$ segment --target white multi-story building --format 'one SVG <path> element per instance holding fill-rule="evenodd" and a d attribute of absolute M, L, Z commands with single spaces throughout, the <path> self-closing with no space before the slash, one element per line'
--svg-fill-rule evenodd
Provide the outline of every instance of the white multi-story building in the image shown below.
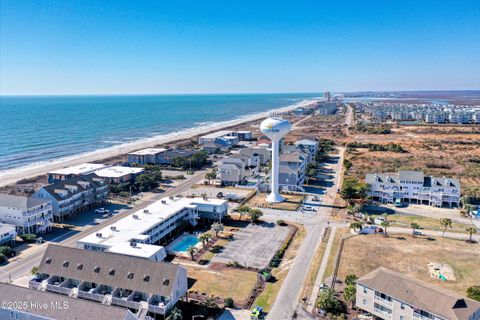
<path fill-rule="evenodd" d="M 400 201 L 408 203 L 423 204 L 440 207 L 443 206 L 458 206 L 460 201 L 460 183 L 458 179 L 446 178 L 438 178 L 424 175 L 422 171 L 400 171 L 396 173 L 386 173 L 382 174 L 376 173 L 366 175 L 366 182 L 370 187 L 369 194 L 374 200 L 386 203 L 392 203 Z"/>
<path fill-rule="evenodd" d="M 402 274 L 380 267 L 358 279 L 356 283 L 356 307 L 364 313 L 374 316 L 375 319 L 396 320 L 476 320 L 480 319 L 480 302 L 464 297 L 460 295 L 408 277 Z"/>
<path fill-rule="evenodd" d="M 84 176 L 76 177 L 60 181 L 50 185 L 45 186 L 38 190 L 33 196 L 50 201 L 52 204 L 54 220 L 60 222 L 70 218 L 77 214 L 96 207 L 102 204 L 106 201 L 108 194 L 108 186 L 104 179 L 99 177 L 94 174 L 90 174 Z"/>
<path fill-rule="evenodd" d="M 133 256 L 156 261 L 164 260 L 166 254 L 163 245 L 165 241 L 181 231 L 185 224 L 195 226 L 200 218 L 221 220 L 228 210 L 228 201 L 217 199 L 193 198 L 171 198 L 161 199 L 138 211 L 117 221 L 110 225 L 77 241 L 78 247 L 88 250 L 113 253 Z"/>
<path fill-rule="evenodd" d="M 108 167 L 104 164 L 86 163 L 82 164 L 57 170 L 48 172 L 48 183 L 53 183 L 79 176 L 90 174 L 97 170 L 99 170 Z"/>
<path fill-rule="evenodd" d="M 39 266 L 39 273 L 29 283 L 30 289 L 44 290 L 62 295 L 134 310 L 136 315 L 142 315 L 143 320 L 146 314 L 156 318 L 156 315 L 165 315 L 187 291 L 188 287 L 187 270 L 178 264 L 151 261 L 124 255 L 97 252 L 51 244 L 47 247 Z M 101 313 L 88 319 L 104 319 Z M 73 318 L 62 317 L 62 319 L 77 319 Z"/>
<path fill-rule="evenodd" d="M 16 226 L 16 230 L 19 234 L 30 233 L 44 233 L 50 230 L 51 228 L 53 217 L 51 200 L 45 199 L 41 199 L 31 196 L 21 196 L 4 194 L 0 194 L 0 223 L 4 223 Z"/>

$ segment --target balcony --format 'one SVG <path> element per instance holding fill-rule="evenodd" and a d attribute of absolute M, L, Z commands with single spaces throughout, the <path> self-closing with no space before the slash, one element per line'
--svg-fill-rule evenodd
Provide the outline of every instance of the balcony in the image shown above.
<path fill-rule="evenodd" d="M 38 290 L 40 286 L 42 286 L 43 281 L 47 280 L 50 277 L 46 274 L 39 274 L 29 281 L 29 288 L 31 289 Z"/>
<path fill-rule="evenodd" d="M 391 307 L 392 305 L 392 301 L 390 300 L 384 299 L 379 296 L 375 295 L 374 299 L 376 303 L 377 302 L 378 302 L 382 304 L 383 305 Z"/>
<path fill-rule="evenodd" d="M 391 319 L 392 317 L 392 313 L 384 310 L 382 310 L 378 308 L 374 308 L 374 313 L 375 313 L 380 317 L 384 319 Z"/>
<path fill-rule="evenodd" d="M 47 284 L 47 291 L 61 294 L 65 295 L 69 295 L 70 291 L 71 290 L 67 288 L 62 286 L 67 279 L 63 277 L 55 276 L 53 276 L 48 279 Z"/>
<path fill-rule="evenodd" d="M 170 305 L 171 304 L 169 299 L 168 298 L 155 295 L 152 295 L 148 302 L 149 306 L 148 307 L 148 311 L 157 314 L 162 314 L 162 315 L 166 313 Z"/>
<path fill-rule="evenodd" d="M 84 282 L 79 286 L 78 293 L 78 297 L 81 298 L 100 302 L 103 300 L 103 296 L 94 293 L 95 289 L 98 287 L 97 284 L 89 282 Z"/>

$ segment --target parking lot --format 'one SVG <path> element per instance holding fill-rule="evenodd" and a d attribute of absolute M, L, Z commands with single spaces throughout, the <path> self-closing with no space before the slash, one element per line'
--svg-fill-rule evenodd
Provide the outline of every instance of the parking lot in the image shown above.
<path fill-rule="evenodd" d="M 258 225 L 250 224 L 245 228 L 237 232 L 234 236 L 234 240 L 229 243 L 222 253 L 218 254 L 212 261 L 226 263 L 235 261 L 239 263 L 243 266 L 261 269 L 267 267 L 276 252 L 286 238 L 290 227 L 278 226 L 273 223 L 266 223 Z"/>

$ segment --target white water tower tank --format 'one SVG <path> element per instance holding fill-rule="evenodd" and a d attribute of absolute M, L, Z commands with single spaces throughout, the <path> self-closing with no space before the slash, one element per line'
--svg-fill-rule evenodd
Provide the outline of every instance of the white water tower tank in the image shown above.
<path fill-rule="evenodd" d="M 271 183 L 271 193 L 267 196 L 266 201 L 270 203 L 275 203 L 284 201 L 284 198 L 279 194 L 278 178 L 279 156 L 279 142 L 286 134 L 290 132 L 291 128 L 289 121 L 276 117 L 271 117 L 266 119 L 262 122 L 260 126 L 261 132 L 269 138 L 272 142 L 272 160 Z"/>

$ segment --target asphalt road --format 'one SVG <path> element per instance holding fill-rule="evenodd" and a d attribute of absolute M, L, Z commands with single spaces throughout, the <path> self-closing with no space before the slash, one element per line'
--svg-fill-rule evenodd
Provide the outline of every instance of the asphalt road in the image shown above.
<path fill-rule="evenodd" d="M 18 278 L 28 275 L 33 266 L 38 265 L 47 247 L 48 243 L 58 243 L 67 246 L 76 246 L 76 241 L 109 225 L 137 211 L 162 198 L 170 196 L 174 196 L 186 191 L 193 185 L 200 182 L 204 177 L 205 171 L 199 171 L 192 177 L 181 183 L 177 186 L 163 193 L 156 195 L 150 199 L 131 209 L 124 210 L 110 218 L 98 224 L 87 227 L 80 232 L 70 231 L 40 245 L 38 245 L 38 249 L 30 254 L 8 264 L 0 268 L 0 282 L 10 282 Z"/>
<path fill-rule="evenodd" d="M 332 186 L 328 188 L 326 193 L 323 197 L 323 206 L 319 206 L 316 215 L 312 216 L 302 216 L 293 218 L 293 221 L 304 224 L 306 231 L 306 236 L 300 248 L 288 273 L 273 305 L 267 316 L 268 320 L 292 319 L 294 313 L 297 309 L 304 284 L 308 276 L 308 272 L 314 256 L 314 254 L 323 234 L 323 230 L 326 226 L 340 181 L 341 171 L 345 149 L 341 147 L 338 162 L 333 166 L 335 173 Z M 283 220 L 292 220 L 292 213 L 283 215 Z M 261 219 L 269 218 L 274 213 L 269 211 Z"/>

